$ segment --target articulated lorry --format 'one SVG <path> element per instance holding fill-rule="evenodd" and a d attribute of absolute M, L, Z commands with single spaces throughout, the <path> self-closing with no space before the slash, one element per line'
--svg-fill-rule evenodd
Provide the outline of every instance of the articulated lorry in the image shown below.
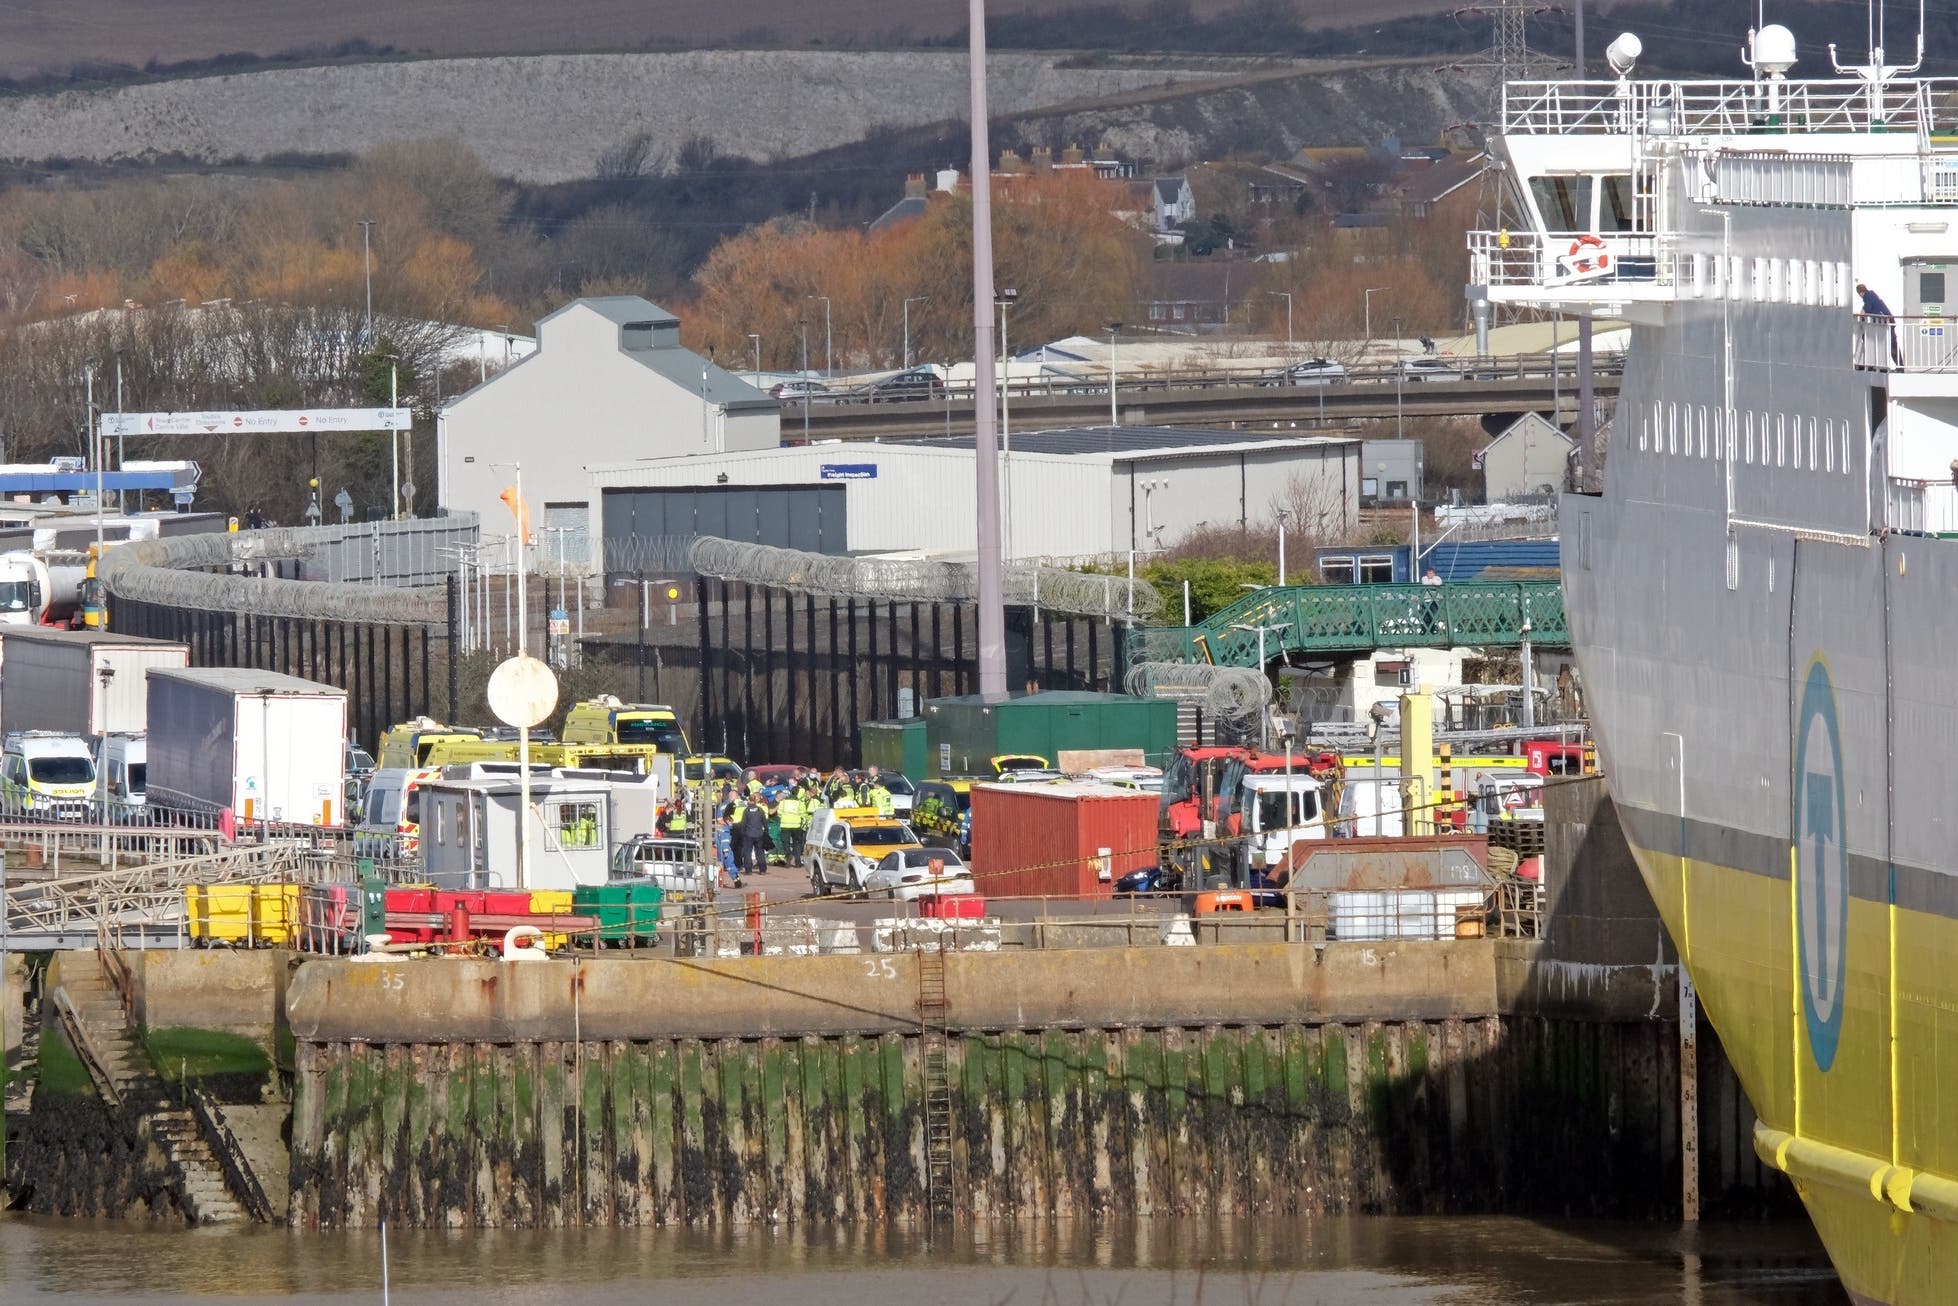
<path fill-rule="evenodd" d="M 148 670 L 187 667 L 188 651 L 184 644 L 90 630 L 63 630 L 14 625 L 0 632 L 0 650 L 4 650 L 4 675 L 0 675 L 0 725 L 9 731 L 50 731 L 94 738 L 112 734 L 139 734 L 147 729 Z"/>

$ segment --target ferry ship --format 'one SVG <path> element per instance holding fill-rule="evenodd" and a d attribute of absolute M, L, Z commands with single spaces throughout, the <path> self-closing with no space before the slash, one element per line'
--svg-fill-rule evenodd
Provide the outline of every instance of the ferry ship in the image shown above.
<path fill-rule="evenodd" d="M 1567 611 L 1604 768 L 1646 881 L 1758 1115 L 1756 1151 L 1792 1179 L 1854 1300 L 1897 1305 L 1958 1302 L 1958 805 L 1946 767 L 1958 738 L 1958 324 L 1946 316 L 1958 277 L 1958 83 L 1917 76 L 1922 63 L 1886 64 L 1875 21 L 1868 59 L 1798 78 L 1796 39 L 1779 24 L 1748 33 L 1736 80 L 1686 81 L 1639 78 L 1635 37 L 1612 42 L 1610 79 L 1509 83 L 1493 153 L 1507 173 L 1511 219 L 1469 237 L 1475 287 L 1491 303 L 1628 321 L 1633 327 L 1620 396 L 1603 445 L 1601 491 L 1583 485 L 1560 506 Z"/>

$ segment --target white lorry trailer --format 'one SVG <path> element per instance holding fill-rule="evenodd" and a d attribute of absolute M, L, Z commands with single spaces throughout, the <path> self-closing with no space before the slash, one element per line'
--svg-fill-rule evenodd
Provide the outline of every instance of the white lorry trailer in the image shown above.
<path fill-rule="evenodd" d="M 239 820 L 329 826 L 342 821 L 348 715 L 347 693 L 334 687 L 278 673 L 248 669 L 190 668 L 153 670 L 149 676 L 148 801 L 151 806 L 210 812 L 229 809 Z"/>
<path fill-rule="evenodd" d="M 29 626 L 0 627 L 0 646 L 6 660 L 0 672 L 0 725 L 9 731 L 51 731 L 93 738 L 114 734 L 141 733 L 147 729 L 148 697 L 147 671 L 157 668 L 185 668 L 189 652 L 184 644 L 92 630 L 63 630 Z"/>

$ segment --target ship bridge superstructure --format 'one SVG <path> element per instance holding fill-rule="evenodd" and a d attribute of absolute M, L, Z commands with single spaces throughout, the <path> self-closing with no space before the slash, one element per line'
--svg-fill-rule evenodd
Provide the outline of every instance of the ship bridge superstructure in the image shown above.
<path fill-rule="evenodd" d="M 1672 439 L 1670 425 L 1692 421 L 1691 447 L 1710 456 L 1730 521 L 1851 538 L 1889 531 L 1958 532 L 1958 284 L 1958 79 L 1919 78 L 1880 59 L 1830 78 L 1789 78 L 1794 38 L 1772 26 L 1750 36 L 1750 52 L 1768 38 L 1787 49 L 1785 60 L 1756 59 L 1753 78 L 1729 80 L 1638 79 L 1625 61 L 1614 79 L 1514 82 L 1505 87 L 1493 157 L 1507 181 L 1503 224 L 1470 233 L 1472 301 L 1577 316 L 1612 317 L 1653 331 L 1646 344 L 1655 356 L 1695 352 L 1709 361 L 1703 372 L 1661 363 L 1645 398 L 1630 372 L 1613 438 L 1644 452 Z M 1808 423 L 1760 391 L 1790 392 L 1770 381 L 1760 358 L 1735 358 L 1728 344 L 1739 319 L 1786 342 L 1784 365 L 1840 374 L 1829 391 L 1844 411 L 1822 417 L 1815 449 L 1765 432 Z M 1864 485 L 1817 490 L 1788 473 L 1833 466 Z M 1688 417 L 1674 418 L 1672 391 L 1698 389 Z M 1841 432 L 1835 458 L 1828 456 L 1831 427 Z"/>

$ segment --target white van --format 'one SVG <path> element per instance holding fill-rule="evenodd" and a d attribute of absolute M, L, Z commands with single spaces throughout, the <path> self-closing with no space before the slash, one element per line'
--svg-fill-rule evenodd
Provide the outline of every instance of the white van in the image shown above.
<path fill-rule="evenodd" d="M 97 744 L 97 766 L 104 798 L 111 807 L 142 807 L 146 804 L 147 738 L 143 733 L 117 733 L 102 737 Z"/>

